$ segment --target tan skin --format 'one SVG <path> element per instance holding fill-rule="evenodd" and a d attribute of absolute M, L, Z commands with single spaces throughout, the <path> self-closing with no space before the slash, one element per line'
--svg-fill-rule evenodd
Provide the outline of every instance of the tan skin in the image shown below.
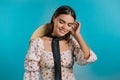
<path fill-rule="evenodd" d="M 88 53 L 90 53 L 90 49 L 89 48 L 83 39 L 80 33 L 80 23 L 79 22 L 75 22 L 73 17 L 70 15 L 64 14 L 62 14 L 53 19 L 54 24 L 54 28 L 52 34 L 54 36 L 58 36 L 56 37 L 63 36 L 69 32 L 71 32 L 71 33 L 75 38 L 78 42 L 81 48 L 81 49 L 84 53 L 84 58 L 87 59 L 88 59 L 90 54 Z M 51 52 L 52 50 L 50 44 L 51 46 L 51 43 L 52 39 L 47 37 L 44 37 L 42 38 L 43 40 L 44 47 L 46 51 Z M 60 44 L 60 49 L 61 53 L 63 51 L 68 51 L 69 47 L 69 45 L 65 43 L 68 41 L 64 40 L 62 40 L 58 43 Z"/>

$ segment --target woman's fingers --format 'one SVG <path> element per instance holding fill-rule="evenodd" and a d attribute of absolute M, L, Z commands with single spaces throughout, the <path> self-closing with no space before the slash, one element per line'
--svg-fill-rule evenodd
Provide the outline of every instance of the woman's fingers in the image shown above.
<path fill-rule="evenodd" d="M 77 30 L 80 26 L 80 23 L 78 22 L 74 22 L 73 30 Z"/>

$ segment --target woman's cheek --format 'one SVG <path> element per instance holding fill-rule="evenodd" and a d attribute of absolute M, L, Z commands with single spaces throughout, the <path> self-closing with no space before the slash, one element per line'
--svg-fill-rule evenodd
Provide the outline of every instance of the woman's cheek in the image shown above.
<path fill-rule="evenodd" d="M 72 28 L 70 27 L 69 26 L 68 31 L 71 31 Z"/>

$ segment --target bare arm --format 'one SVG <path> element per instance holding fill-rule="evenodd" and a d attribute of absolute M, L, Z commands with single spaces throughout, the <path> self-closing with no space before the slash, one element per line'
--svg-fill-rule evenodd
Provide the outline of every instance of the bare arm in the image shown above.
<path fill-rule="evenodd" d="M 79 44 L 81 48 L 81 50 L 82 50 L 84 54 L 84 58 L 87 59 L 89 58 L 90 54 L 90 50 L 86 43 L 82 37 L 82 36 L 79 31 L 80 31 L 80 23 L 76 22 L 74 24 L 73 30 L 71 32 L 72 34 L 75 38 Z"/>

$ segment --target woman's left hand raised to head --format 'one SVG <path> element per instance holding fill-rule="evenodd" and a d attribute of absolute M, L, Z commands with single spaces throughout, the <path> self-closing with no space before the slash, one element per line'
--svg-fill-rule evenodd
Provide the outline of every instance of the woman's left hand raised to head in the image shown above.
<path fill-rule="evenodd" d="M 71 33 L 74 37 L 80 34 L 80 29 L 81 25 L 80 27 L 81 24 L 78 22 L 74 22 L 71 30 Z"/>

